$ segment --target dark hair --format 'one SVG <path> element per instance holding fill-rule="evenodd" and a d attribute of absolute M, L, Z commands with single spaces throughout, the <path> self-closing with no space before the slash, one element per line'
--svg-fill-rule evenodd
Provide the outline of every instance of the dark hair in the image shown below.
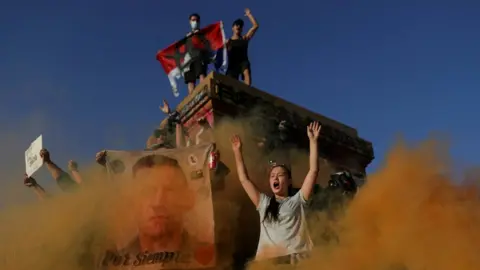
<path fill-rule="evenodd" d="M 189 15 L 189 20 L 193 19 L 192 18 L 192 17 L 196 17 L 199 22 L 200 20 L 200 15 L 197 13 L 193 13 Z"/>
<path fill-rule="evenodd" d="M 153 154 L 152 155 L 148 155 L 141 158 L 133 165 L 132 170 L 133 177 L 135 177 L 136 173 L 141 169 L 147 168 L 151 168 L 159 166 L 169 166 L 177 168 L 181 170 L 183 175 L 183 171 L 180 166 L 177 160 L 163 155 L 159 155 Z"/>
<path fill-rule="evenodd" d="M 238 26 L 242 28 L 243 28 L 244 24 L 244 21 L 243 20 L 239 18 L 240 19 L 237 19 L 233 22 L 232 27 L 234 26 Z"/>
<path fill-rule="evenodd" d="M 273 195 L 270 199 L 269 203 L 265 211 L 264 221 L 275 222 L 277 222 L 279 217 L 279 206 L 280 206 L 276 199 L 277 198 Z M 288 179 L 291 179 L 291 172 L 289 168 L 285 165 L 272 165 L 270 169 L 270 174 L 273 169 L 277 167 L 281 167 L 285 169 L 287 173 Z M 292 188 L 290 184 L 288 188 L 289 197 L 291 195 L 290 192 Z"/>

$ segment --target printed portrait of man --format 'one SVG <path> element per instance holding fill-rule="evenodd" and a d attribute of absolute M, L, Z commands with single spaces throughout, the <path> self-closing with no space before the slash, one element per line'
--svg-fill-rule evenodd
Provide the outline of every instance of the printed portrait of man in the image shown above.
<path fill-rule="evenodd" d="M 197 259 L 195 254 L 199 251 L 204 251 L 206 246 L 213 248 L 213 246 L 196 241 L 184 228 L 184 216 L 195 206 L 195 194 L 189 187 L 187 178 L 177 160 L 163 155 L 152 154 L 141 158 L 132 166 L 133 179 L 137 188 L 134 192 L 133 206 L 136 224 L 138 228 L 138 236 L 119 253 L 130 255 L 133 265 L 157 264 L 163 261 L 172 263 L 179 258 L 171 258 L 191 251 L 192 259 Z M 155 257 L 155 253 L 160 254 Z"/>
<path fill-rule="evenodd" d="M 196 266 L 202 268 L 210 265 L 215 262 L 215 244 L 199 241 L 196 235 L 188 233 L 185 223 L 191 217 L 196 203 L 197 195 L 189 185 L 189 180 L 176 159 L 160 154 L 151 154 L 140 158 L 134 163 L 131 169 L 133 184 L 128 191 L 130 195 L 125 202 L 130 205 L 133 223 L 137 230 L 134 238 L 115 251 L 107 251 L 102 261 L 103 269 L 115 269 L 130 266 L 140 269 L 144 267 L 155 267 L 155 269 L 190 268 Z"/>

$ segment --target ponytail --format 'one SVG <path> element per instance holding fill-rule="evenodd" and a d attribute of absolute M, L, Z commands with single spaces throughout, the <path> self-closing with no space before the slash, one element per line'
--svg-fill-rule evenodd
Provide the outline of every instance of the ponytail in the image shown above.
<path fill-rule="evenodd" d="M 270 199 L 269 203 L 265 211 L 264 221 L 273 222 L 277 222 L 279 217 L 279 204 L 276 199 L 273 195 Z"/>

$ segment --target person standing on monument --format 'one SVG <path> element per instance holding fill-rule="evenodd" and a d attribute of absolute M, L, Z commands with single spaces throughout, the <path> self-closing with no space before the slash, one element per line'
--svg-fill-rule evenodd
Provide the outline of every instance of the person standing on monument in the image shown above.
<path fill-rule="evenodd" d="M 194 13 L 189 16 L 191 31 L 187 33 L 186 38 L 187 47 L 191 47 L 193 49 L 189 53 L 191 58 L 194 58 L 189 64 L 188 70 L 184 74 L 185 83 L 187 84 L 189 94 L 193 93 L 198 78 L 201 83 L 206 76 L 207 71 L 208 63 L 206 59 L 205 53 L 201 50 L 193 48 L 193 44 L 198 43 L 196 39 L 198 39 L 197 35 L 200 30 L 200 14 Z"/>
<path fill-rule="evenodd" d="M 250 87 L 252 82 L 251 73 L 251 67 L 250 62 L 248 56 L 248 48 L 250 40 L 252 39 L 259 27 L 258 23 L 254 17 L 251 13 L 250 9 L 246 8 L 245 11 L 245 15 L 251 22 L 252 26 L 244 36 L 243 31 L 244 21 L 240 18 L 234 21 L 232 27 L 232 36 L 227 42 L 228 60 L 229 62 L 226 74 L 227 75 L 234 78 L 238 80 L 241 75 L 244 82 Z"/>
<path fill-rule="evenodd" d="M 241 184 L 248 196 L 254 204 L 260 216 L 260 237 L 258 245 L 256 259 L 261 260 L 266 259 L 273 260 L 277 263 L 295 264 L 300 260 L 307 256 L 313 245 L 307 229 L 305 210 L 308 200 L 312 197 L 319 169 L 318 160 L 318 140 L 321 128 L 320 123 L 314 122 L 307 127 L 307 133 L 310 145 L 309 170 L 303 182 L 301 189 L 291 197 L 289 191 L 292 185 L 291 171 L 287 165 L 273 163 L 270 168 L 269 181 L 272 196 L 259 191 L 255 184 L 250 179 L 244 161 L 242 151 L 242 143 L 239 135 L 234 135 L 231 140 L 232 148 L 234 153 L 238 176 Z"/>

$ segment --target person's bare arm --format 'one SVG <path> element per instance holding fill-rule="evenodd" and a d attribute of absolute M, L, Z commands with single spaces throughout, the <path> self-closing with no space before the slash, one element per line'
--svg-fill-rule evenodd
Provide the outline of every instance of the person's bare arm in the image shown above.
<path fill-rule="evenodd" d="M 76 161 L 70 160 L 68 164 L 68 167 L 71 175 L 74 181 L 78 184 L 82 184 L 83 180 L 83 179 L 78 169 L 78 165 Z"/>
<path fill-rule="evenodd" d="M 44 163 L 52 176 L 61 190 L 65 192 L 71 192 L 76 190 L 78 186 L 78 185 L 67 172 L 64 171 L 60 168 L 51 160 L 50 154 L 47 149 L 42 149 L 40 153 L 40 155 L 42 158 Z"/>
<path fill-rule="evenodd" d="M 49 196 L 44 189 L 44 188 L 39 185 L 33 177 L 28 177 L 26 174 L 24 177 L 24 185 L 32 189 L 33 189 L 34 192 L 41 201 L 44 200 L 49 197 Z"/>
<path fill-rule="evenodd" d="M 47 149 L 42 149 L 40 152 L 40 156 L 43 160 L 44 164 L 46 165 L 48 170 L 54 179 L 59 179 L 65 172 L 60 168 L 51 160 L 50 155 L 50 154 Z"/>
<path fill-rule="evenodd" d="M 181 124 L 180 123 L 176 123 L 176 133 L 175 131 L 176 139 L 176 146 L 177 148 L 186 146 L 185 145 L 184 136 L 183 132 L 183 128 Z M 164 98 L 163 103 L 163 105 L 159 107 L 162 112 L 166 114 L 170 117 L 172 117 L 171 114 L 172 112 L 170 107 L 167 101 Z"/>
<path fill-rule="evenodd" d="M 259 25 L 254 16 L 251 14 L 250 9 L 246 8 L 245 11 L 245 15 L 250 21 L 252 25 L 252 26 L 244 37 L 246 39 L 252 39 L 259 27 Z"/>
<path fill-rule="evenodd" d="M 161 102 L 163 103 L 162 106 L 159 106 L 160 110 L 164 113 L 168 115 L 171 111 L 168 103 L 165 99 Z"/>
<path fill-rule="evenodd" d="M 319 169 L 318 160 L 318 139 L 321 129 L 321 125 L 317 122 L 312 122 L 307 128 L 307 134 L 309 138 L 310 149 L 309 160 L 309 165 L 310 167 L 301 188 L 301 194 L 306 201 L 310 199 L 318 174 Z"/>
<path fill-rule="evenodd" d="M 32 187 L 35 193 L 39 199 L 39 200 L 43 200 L 42 201 L 48 198 L 49 196 L 46 192 L 43 187 L 38 184 Z"/>
<path fill-rule="evenodd" d="M 238 135 L 234 135 L 231 139 L 232 147 L 234 153 L 236 166 L 239 179 L 242 186 L 249 197 L 256 207 L 258 207 L 260 200 L 260 193 L 255 185 L 249 178 L 246 167 L 244 161 L 241 146 L 242 148 L 242 143 L 240 138 Z"/>
<path fill-rule="evenodd" d="M 176 126 L 176 134 L 175 132 L 176 138 L 176 146 L 177 148 L 184 147 L 185 145 L 185 137 L 183 132 L 183 128 L 181 124 L 179 123 L 177 123 Z"/>

